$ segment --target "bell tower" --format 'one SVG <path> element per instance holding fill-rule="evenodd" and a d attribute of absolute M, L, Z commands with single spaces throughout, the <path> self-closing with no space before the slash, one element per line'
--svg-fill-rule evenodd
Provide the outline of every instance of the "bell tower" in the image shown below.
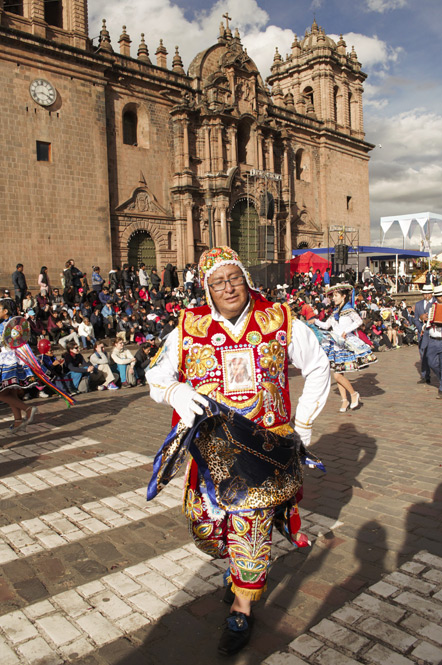
<path fill-rule="evenodd" d="M 88 13 L 87 0 L 0 0 L 0 25 L 35 35 L 39 37 L 85 50 L 89 47 L 88 30 Z"/>
<path fill-rule="evenodd" d="M 362 104 L 363 83 L 367 76 L 362 71 L 354 47 L 348 53 L 346 44 L 341 35 L 336 44 L 315 21 L 302 40 L 295 35 L 290 54 L 283 60 L 277 48 L 267 82 L 273 86 L 272 95 L 275 104 L 286 108 L 292 107 L 297 113 L 320 121 L 328 128 L 350 136 L 360 140 L 364 139 Z"/>

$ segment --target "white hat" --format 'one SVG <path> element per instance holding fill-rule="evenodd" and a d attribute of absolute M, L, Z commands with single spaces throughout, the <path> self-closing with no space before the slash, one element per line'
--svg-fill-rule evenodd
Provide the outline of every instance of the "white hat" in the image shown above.
<path fill-rule="evenodd" d="M 285 283 L 283 284 L 283 288 L 289 288 L 289 285 Z"/>
<path fill-rule="evenodd" d="M 440 286 L 436 286 L 434 289 L 433 295 L 437 297 L 438 297 L 442 296 L 442 285 L 438 285 Z"/>
<path fill-rule="evenodd" d="M 425 284 L 424 286 L 423 284 L 422 291 L 424 293 L 433 293 L 433 285 L 431 284 Z"/>

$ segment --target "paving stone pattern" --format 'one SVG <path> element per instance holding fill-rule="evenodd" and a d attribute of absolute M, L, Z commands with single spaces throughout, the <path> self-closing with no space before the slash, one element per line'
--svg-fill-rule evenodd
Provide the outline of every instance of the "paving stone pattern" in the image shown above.
<path fill-rule="evenodd" d="M 375 663 L 381 665 L 410 665 L 423 662 L 439 665 L 442 661 L 442 558 L 421 551 L 397 571 L 387 576 L 325 619 L 291 642 L 288 651 L 275 653 L 264 661 L 265 665 L 294 665 L 313 663 L 330 665 L 334 663 Z"/>
<path fill-rule="evenodd" d="M 0 408 L 0 665 L 50 665 L 61 662 L 76 665 L 195 665 L 226 662 L 215 650 L 227 608 L 222 602 L 222 574 L 226 563 L 212 560 L 194 548 L 181 512 L 182 473 L 152 502 L 144 502 L 154 454 L 170 428 L 170 410 L 151 402 L 144 387 L 110 394 L 104 392 L 80 396 L 76 407 L 67 410 L 59 399 L 39 400 L 40 413 L 27 435 L 11 438 L 7 410 Z M 431 665 L 441 662 L 441 615 L 442 595 L 440 418 L 435 386 L 417 385 L 417 349 L 403 349 L 380 355 L 377 365 L 355 377 L 355 386 L 365 400 L 362 409 L 338 415 L 339 401 L 335 388 L 314 429 L 313 451 L 325 461 L 327 474 L 307 469 L 300 515 L 313 547 L 296 552 L 277 533 L 267 592 L 255 608 L 256 625 L 250 645 L 230 662 L 248 664 L 381 665 Z M 290 381 L 294 398 L 303 382 L 294 371 Z"/>

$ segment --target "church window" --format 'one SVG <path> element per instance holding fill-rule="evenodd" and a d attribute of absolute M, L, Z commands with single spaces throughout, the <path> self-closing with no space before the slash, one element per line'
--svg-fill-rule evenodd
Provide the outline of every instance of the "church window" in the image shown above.
<path fill-rule="evenodd" d="M 308 103 L 312 105 L 314 108 L 314 93 L 312 87 L 309 86 L 305 88 L 303 93 L 305 98 L 306 98 Z"/>
<path fill-rule="evenodd" d="M 50 162 L 51 160 L 51 144 L 47 142 L 40 141 L 36 141 L 36 151 L 37 161 L 41 161 Z"/>
<path fill-rule="evenodd" d="M 301 180 L 302 178 L 303 166 L 302 162 L 303 158 L 303 149 L 299 149 L 296 153 L 295 158 L 295 168 L 296 180 Z"/>
<path fill-rule="evenodd" d="M 168 250 L 172 250 L 172 232 L 169 231 L 167 234 L 167 248 Z"/>
<path fill-rule="evenodd" d="M 137 145 L 137 113 L 133 110 L 126 110 L 123 114 L 123 143 L 127 145 Z"/>
<path fill-rule="evenodd" d="M 337 124 L 338 120 L 338 98 L 339 88 L 335 85 L 333 92 L 333 119 Z"/>
<path fill-rule="evenodd" d="M 15 14 L 21 16 L 23 16 L 23 0 L 5 0 L 3 8 L 5 12 L 7 12 Z"/>
<path fill-rule="evenodd" d="M 306 241 L 301 241 L 298 245 L 298 249 L 308 249 L 309 247 L 309 243 Z"/>
<path fill-rule="evenodd" d="M 63 28 L 63 11 L 62 0 L 45 0 L 44 5 L 44 16 L 45 20 L 48 24 L 56 27 Z"/>
<path fill-rule="evenodd" d="M 352 95 L 349 91 L 348 96 L 348 109 L 349 127 L 351 130 L 352 126 Z"/>
<path fill-rule="evenodd" d="M 249 155 L 250 129 L 250 123 L 246 121 L 241 121 L 238 125 L 237 135 L 238 147 L 238 162 L 244 164 L 248 164 Z"/>
<path fill-rule="evenodd" d="M 348 211 L 352 211 L 353 207 L 352 201 L 352 197 L 351 196 L 347 196 L 346 198 L 347 204 L 347 209 Z"/>

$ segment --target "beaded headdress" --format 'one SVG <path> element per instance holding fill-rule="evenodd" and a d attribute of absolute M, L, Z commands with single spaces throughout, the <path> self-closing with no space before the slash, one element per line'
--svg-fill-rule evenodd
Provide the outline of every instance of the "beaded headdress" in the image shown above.
<path fill-rule="evenodd" d="M 207 281 L 214 271 L 220 267 L 226 265 L 234 265 L 238 266 L 244 275 L 247 284 L 251 291 L 255 289 L 250 275 L 242 263 L 236 251 L 227 246 L 218 246 L 205 251 L 201 256 L 199 262 L 198 269 L 200 281 L 205 290 L 207 302 L 212 308 L 213 304 Z"/>

